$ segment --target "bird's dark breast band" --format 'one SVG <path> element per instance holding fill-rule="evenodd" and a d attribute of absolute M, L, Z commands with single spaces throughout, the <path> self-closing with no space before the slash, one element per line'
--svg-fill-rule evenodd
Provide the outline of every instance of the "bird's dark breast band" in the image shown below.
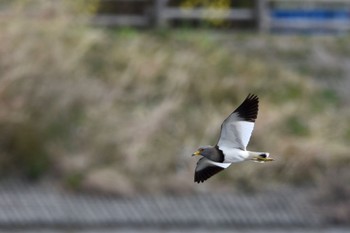
<path fill-rule="evenodd" d="M 224 162 L 225 157 L 224 159 L 224 154 L 222 150 L 217 146 L 219 145 L 216 145 L 215 148 L 217 152 L 218 156 L 219 159 L 215 162 L 222 162 L 220 163 Z"/>

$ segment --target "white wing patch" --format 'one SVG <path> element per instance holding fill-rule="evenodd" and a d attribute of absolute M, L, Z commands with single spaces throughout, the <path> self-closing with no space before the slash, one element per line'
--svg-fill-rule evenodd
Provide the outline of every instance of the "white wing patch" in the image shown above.
<path fill-rule="evenodd" d="M 244 150 L 246 150 L 247 145 L 250 139 L 252 132 L 254 128 L 254 122 L 250 122 L 242 120 L 238 115 L 237 113 L 233 113 L 224 121 L 222 126 L 221 133 L 219 140 L 217 144 L 220 148 L 226 147 L 231 148 L 236 148 Z"/>
<path fill-rule="evenodd" d="M 225 169 L 226 168 L 230 166 L 232 164 L 230 163 L 221 163 L 215 162 L 204 157 L 202 157 L 197 163 L 196 171 L 199 171 L 207 167 L 208 166 L 212 166 L 212 165 L 220 167 Z"/>
<path fill-rule="evenodd" d="M 203 182 L 208 179 L 212 176 L 223 170 L 231 165 L 231 163 L 220 163 L 212 161 L 204 157 L 202 157 L 197 163 L 197 165 L 195 171 L 194 181 L 199 183 L 202 182 Z"/>

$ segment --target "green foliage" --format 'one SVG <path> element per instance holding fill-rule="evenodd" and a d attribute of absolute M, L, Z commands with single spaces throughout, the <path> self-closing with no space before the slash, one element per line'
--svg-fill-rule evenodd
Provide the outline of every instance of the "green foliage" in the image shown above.
<path fill-rule="evenodd" d="M 71 174 L 66 174 L 65 177 L 64 181 L 63 181 L 67 188 L 74 190 L 80 189 L 84 178 L 84 175 L 81 173 L 73 173 Z"/>
<path fill-rule="evenodd" d="M 186 0 L 182 1 L 181 6 L 183 9 L 185 13 L 187 11 L 186 10 L 195 8 L 199 7 L 210 10 L 214 9 L 215 10 L 221 10 L 221 14 L 224 15 L 228 14 L 230 9 L 231 9 L 231 0 L 214 0 L 210 1 L 206 0 Z M 213 25 L 218 26 L 224 24 L 224 20 L 216 17 L 216 13 L 210 12 L 210 11 L 205 15 L 206 19 L 206 23 L 207 22 Z"/>
<path fill-rule="evenodd" d="M 0 131 L 1 133 L 0 138 L 1 154 L 2 156 L 0 165 L 2 169 L 2 173 L 10 172 L 12 174 L 19 174 L 31 179 L 37 179 L 45 173 L 49 167 L 49 160 L 48 155 L 43 146 L 45 143 L 45 139 L 37 125 L 31 123 L 35 122 L 9 123 L 8 121 L 6 125 L 1 121 Z"/>
<path fill-rule="evenodd" d="M 286 124 L 286 133 L 297 136 L 308 136 L 310 132 L 304 120 L 297 116 L 292 116 L 286 119 L 286 121 L 285 126 Z"/>
<path fill-rule="evenodd" d="M 320 91 L 317 97 L 312 99 L 311 101 L 312 105 L 311 104 L 312 109 L 315 113 L 319 113 L 324 111 L 327 109 L 335 108 L 339 106 L 340 104 L 340 99 L 336 91 L 331 89 L 328 89 Z"/>

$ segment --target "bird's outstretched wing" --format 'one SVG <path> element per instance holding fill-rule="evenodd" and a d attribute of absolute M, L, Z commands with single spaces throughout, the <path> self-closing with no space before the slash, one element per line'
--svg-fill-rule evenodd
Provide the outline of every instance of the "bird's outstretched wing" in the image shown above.
<path fill-rule="evenodd" d="M 224 121 L 221 126 L 221 131 L 219 139 L 217 144 L 219 148 L 238 148 L 246 151 L 246 147 L 250 139 L 254 126 L 255 121 L 257 117 L 259 104 L 259 98 L 253 94 L 249 94 L 240 106 L 227 117 Z"/>
<path fill-rule="evenodd" d="M 216 174 L 221 171 L 230 166 L 231 163 L 220 163 L 214 162 L 204 157 L 202 157 L 202 158 L 198 160 L 197 165 L 195 170 L 194 181 L 198 183 L 203 182 L 212 176 Z"/>

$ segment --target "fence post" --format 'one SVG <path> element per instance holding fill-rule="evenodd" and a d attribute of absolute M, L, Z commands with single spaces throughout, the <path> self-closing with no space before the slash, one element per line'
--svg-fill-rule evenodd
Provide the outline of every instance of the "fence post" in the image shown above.
<path fill-rule="evenodd" d="M 269 28 L 270 28 L 268 15 L 269 13 L 269 11 L 268 6 L 269 8 L 268 0 L 255 0 L 256 19 L 257 26 L 260 33 L 264 33 L 268 32 Z"/>
<path fill-rule="evenodd" d="M 155 3 L 155 18 L 156 26 L 159 28 L 166 27 L 167 25 L 167 20 L 164 16 L 164 9 L 166 8 L 168 0 L 156 0 Z"/>

